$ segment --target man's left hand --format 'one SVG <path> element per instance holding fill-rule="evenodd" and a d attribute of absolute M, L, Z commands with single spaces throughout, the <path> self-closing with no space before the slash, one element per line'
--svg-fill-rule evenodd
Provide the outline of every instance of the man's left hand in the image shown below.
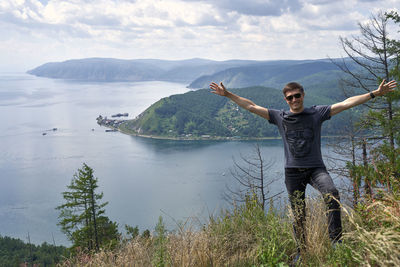
<path fill-rule="evenodd" d="M 386 84 L 384 79 L 379 86 L 377 90 L 373 91 L 374 95 L 378 96 L 382 96 L 386 94 L 386 93 L 393 92 L 395 87 L 397 86 L 397 82 L 394 80 L 391 81 L 387 83 Z"/>

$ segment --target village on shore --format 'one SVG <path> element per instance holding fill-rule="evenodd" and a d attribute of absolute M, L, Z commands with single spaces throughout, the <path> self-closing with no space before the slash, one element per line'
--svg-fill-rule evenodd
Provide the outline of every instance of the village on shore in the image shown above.
<path fill-rule="evenodd" d="M 165 136 L 147 135 L 125 129 L 120 127 L 129 120 L 123 119 L 110 119 L 106 116 L 99 115 L 96 119 L 98 124 L 102 126 L 109 128 L 104 131 L 107 132 L 116 132 L 118 131 L 122 133 L 133 136 L 137 136 L 147 138 L 157 139 L 176 140 L 262 140 L 281 139 L 278 137 L 249 138 L 245 138 L 238 136 L 229 137 L 225 136 L 215 136 L 207 135 L 195 136 L 190 134 L 179 136 Z M 113 118 L 126 117 L 130 115 L 127 113 L 119 113 L 111 116 Z"/>
<path fill-rule="evenodd" d="M 98 124 L 101 126 L 104 126 L 110 128 L 105 130 L 107 132 L 117 132 L 121 124 L 127 121 L 128 120 L 114 119 L 108 119 L 107 116 L 103 117 L 104 116 L 100 115 L 96 118 Z M 111 116 L 112 118 L 127 117 L 130 115 L 127 113 L 118 113 L 116 114 Z"/>

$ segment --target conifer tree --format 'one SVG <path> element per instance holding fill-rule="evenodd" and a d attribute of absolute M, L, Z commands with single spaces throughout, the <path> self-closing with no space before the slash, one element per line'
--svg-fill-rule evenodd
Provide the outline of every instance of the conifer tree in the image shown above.
<path fill-rule="evenodd" d="M 363 177 L 365 185 L 385 184 L 390 191 L 393 177 L 399 176 L 397 169 L 399 164 L 398 145 L 396 142 L 396 134 L 400 129 L 400 125 L 398 122 L 400 118 L 400 111 L 398 107 L 400 96 L 399 90 L 394 90 L 396 91 L 375 99 L 367 103 L 369 110 L 361 119 L 359 125 L 369 133 L 361 137 L 359 142 L 363 147 L 363 160 L 358 164 L 351 163 L 351 170 L 353 177 Z M 388 23 L 389 23 L 388 16 L 381 12 L 374 16 L 366 23 L 359 23 L 360 35 L 340 39 L 343 49 L 352 62 L 356 67 L 351 69 L 344 59 L 341 68 L 351 78 L 344 80 L 345 86 L 349 89 L 356 88 L 364 90 L 368 92 L 374 90 L 384 78 L 387 82 L 393 79 L 398 79 L 399 50 L 394 47 L 399 43 L 389 38 Z M 366 147 L 369 147 L 369 156 L 367 159 Z"/>
<path fill-rule="evenodd" d="M 110 221 L 108 217 L 104 216 L 105 210 L 104 208 L 109 202 L 100 203 L 104 193 L 96 193 L 98 179 L 93 176 L 93 169 L 84 163 L 82 168 L 77 170 L 79 171 L 73 175 L 70 186 L 67 186 L 68 190 L 62 193 L 65 203 L 55 208 L 60 210 L 59 218 L 60 220 L 59 224 L 64 232 L 73 243 L 73 247 L 83 249 L 90 251 L 94 250 L 97 251 L 103 246 L 111 242 L 115 242 L 119 239 L 118 227 L 116 223 Z"/>

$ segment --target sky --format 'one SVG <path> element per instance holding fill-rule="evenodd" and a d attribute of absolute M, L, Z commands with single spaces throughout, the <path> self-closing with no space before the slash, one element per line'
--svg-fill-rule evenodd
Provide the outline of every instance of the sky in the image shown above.
<path fill-rule="evenodd" d="M 400 11 L 400 0 L 18 0 L 17 0 L 0 0 L 0 72 L 25 71 L 47 62 L 54 62 L 81 58 L 98 57 L 128 59 L 149 58 L 176 60 L 180 59 L 201 58 L 216 60 L 242 59 L 265 60 L 290 59 L 314 59 L 345 56 L 340 46 L 339 37 L 349 37 L 359 34 L 358 23 L 366 23 L 372 15 L 391 10 Z"/>

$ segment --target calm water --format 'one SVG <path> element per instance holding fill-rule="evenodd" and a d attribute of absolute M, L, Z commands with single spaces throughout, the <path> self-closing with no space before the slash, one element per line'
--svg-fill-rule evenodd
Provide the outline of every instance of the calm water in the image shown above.
<path fill-rule="evenodd" d="M 240 162 L 240 155 L 250 155 L 256 142 L 177 141 L 157 140 L 129 136 L 119 133 L 106 133 L 104 128 L 97 125 L 95 119 L 98 115 L 109 116 L 116 113 L 128 112 L 132 119 L 160 98 L 189 91 L 184 84 L 160 82 L 124 83 L 88 83 L 46 79 L 23 74 L 1 73 L 0 78 L 0 136 L 1 140 L 0 159 L 0 234 L 19 238 L 26 241 L 28 232 L 33 243 L 52 242 L 52 235 L 57 244 L 70 245 L 57 225 L 58 212 L 54 208 L 62 203 L 62 195 L 76 170 L 85 162 L 94 169 L 95 175 L 99 180 L 99 190 L 104 193 L 103 201 L 110 201 L 105 213 L 112 220 L 118 222 L 122 229 L 125 224 L 138 225 L 140 230 L 153 229 L 159 216 L 163 216 L 169 229 L 176 228 L 175 221 L 184 221 L 190 217 L 196 217 L 205 223 L 209 214 L 216 214 L 226 203 L 221 196 L 227 184 L 233 183 L 230 171 L 233 165 L 233 157 Z M 283 151 L 281 141 L 272 140 L 260 142 L 264 158 L 277 160 L 270 172 L 273 177 L 280 176 L 283 169 Z M 270 190 L 278 193 L 284 186 L 282 177 Z"/>
<path fill-rule="evenodd" d="M 106 211 L 111 220 L 118 222 L 121 227 L 125 224 L 138 225 L 141 231 L 145 229 L 154 229 L 158 216 L 162 215 L 170 228 L 174 228 L 174 220 L 183 221 L 190 217 L 197 217 L 205 222 L 208 215 L 216 212 L 227 203 L 220 197 L 227 183 L 231 183 L 230 170 L 233 164 L 232 157 L 239 159 L 241 153 L 245 155 L 251 153 L 255 142 L 172 141 L 147 139 L 129 136 L 118 133 L 106 133 L 104 128 L 97 125 L 95 119 L 99 114 L 108 116 L 121 112 L 128 112 L 132 119 L 153 103 L 163 97 L 188 91 L 184 84 L 161 82 L 123 83 L 85 83 L 39 78 L 25 74 L 4 73 L 0 75 L 0 136 L 1 140 L 0 159 L 0 234 L 20 238 L 26 241 L 29 232 L 32 242 L 39 243 L 46 241 L 52 243 L 52 235 L 57 244 L 69 244 L 57 225 L 57 211 L 53 208 L 62 203 L 61 193 L 65 190 L 75 172 L 84 162 L 94 169 L 95 175 L 99 180 L 99 190 L 104 192 L 104 201 L 109 201 Z M 271 172 L 275 175 L 282 169 L 282 152 L 280 141 L 263 141 L 261 145 L 266 157 L 276 157 L 277 161 Z M 281 188 L 283 184 L 282 180 L 276 184 L 276 188 Z"/>

